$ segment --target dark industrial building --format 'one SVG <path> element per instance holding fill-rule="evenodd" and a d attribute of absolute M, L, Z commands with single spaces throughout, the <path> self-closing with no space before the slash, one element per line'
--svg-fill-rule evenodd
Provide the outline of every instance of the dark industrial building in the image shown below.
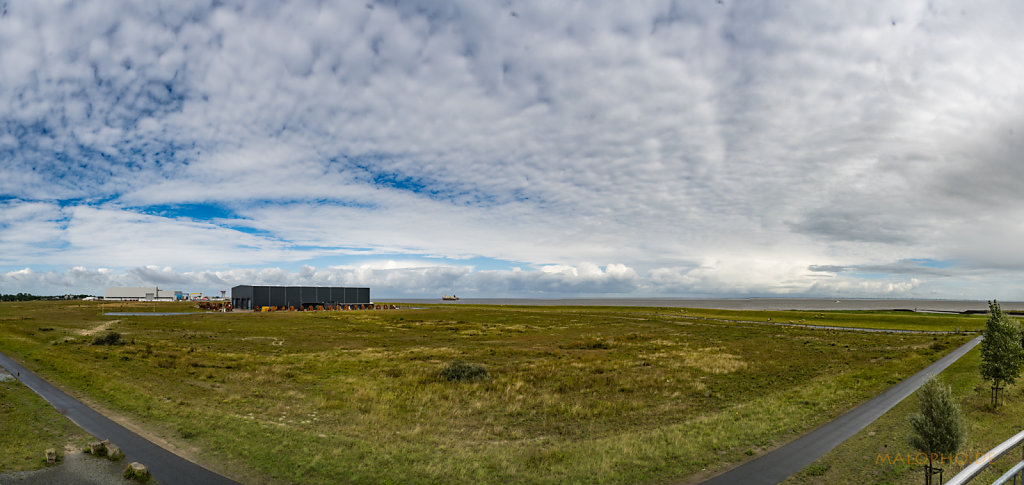
<path fill-rule="evenodd" d="M 242 285 L 231 288 L 233 308 L 253 310 L 264 306 L 291 307 L 300 308 L 319 305 L 366 305 L 370 303 L 370 288 L 339 287 L 261 286 Z"/>

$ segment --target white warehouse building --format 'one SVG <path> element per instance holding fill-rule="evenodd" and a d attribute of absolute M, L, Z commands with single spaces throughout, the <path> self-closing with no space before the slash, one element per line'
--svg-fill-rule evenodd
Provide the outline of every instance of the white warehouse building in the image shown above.
<path fill-rule="evenodd" d="M 156 287 L 105 287 L 104 300 L 125 301 L 173 301 L 182 293 L 168 290 L 162 290 Z"/>

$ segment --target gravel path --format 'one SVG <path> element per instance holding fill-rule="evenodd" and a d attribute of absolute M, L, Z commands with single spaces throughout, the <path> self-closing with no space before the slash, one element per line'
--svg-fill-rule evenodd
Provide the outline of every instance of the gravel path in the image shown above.
<path fill-rule="evenodd" d="M 122 474 L 128 463 L 126 460 L 112 461 L 105 458 L 97 458 L 85 453 L 78 452 L 66 454 L 61 462 L 57 465 L 40 470 L 0 474 L 0 485 L 137 485 L 137 483 L 129 481 L 123 478 Z M 147 483 L 153 484 L 158 483 L 155 479 Z"/>

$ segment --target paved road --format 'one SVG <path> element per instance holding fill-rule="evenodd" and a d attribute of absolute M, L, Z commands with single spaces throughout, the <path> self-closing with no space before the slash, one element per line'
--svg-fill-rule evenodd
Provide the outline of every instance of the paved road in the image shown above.
<path fill-rule="evenodd" d="M 236 482 L 206 469 L 192 462 L 180 457 L 140 436 L 109 419 L 58 389 L 0 352 L 0 365 L 19 378 L 21 382 L 45 399 L 59 411 L 87 432 L 101 439 L 107 439 L 120 447 L 125 454 L 125 463 L 136 461 L 146 465 L 154 477 L 163 485 L 189 484 L 202 485 L 238 485 Z"/>
<path fill-rule="evenodd" d="M 828 423 L 797 439 L 773 451 L 706 481 L 704 485 L 759 484 L 776 484 L 801 470 L 870 424 L 919 388 L 928 376 L 938 374 L 977 345 L 981 340 L 980 335 L 916 374 L 897 384 L 880 395 Z"/>

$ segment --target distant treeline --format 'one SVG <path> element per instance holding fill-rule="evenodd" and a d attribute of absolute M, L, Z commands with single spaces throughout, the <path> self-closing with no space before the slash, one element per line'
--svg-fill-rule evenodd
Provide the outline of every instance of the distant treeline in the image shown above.
<path fill-rule="evenodd" d="M 83 294 L 77 295 L 46 296 L 34 295 L 27 293 L 18 293 L 16 294 L 0 294 L 0 301 L 23 301 L 46 300 L 58 300 L 81 299 L 92 295 L 87 295 Z"/>

